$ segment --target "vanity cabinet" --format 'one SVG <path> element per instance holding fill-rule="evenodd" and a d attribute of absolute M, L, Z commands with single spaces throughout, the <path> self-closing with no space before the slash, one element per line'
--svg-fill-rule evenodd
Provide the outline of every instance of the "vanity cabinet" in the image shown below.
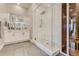
<path fill-rule="evenodd" d="M 2 14 L 0 14 L 0 19 L 1 19 L 2 24 L 4 25 L 2 27 L 3 28 L 3 40 L 4 40 L 4 44 L 18 43 L 18 42 L 23 42 L 23 41 L 26 41 L 30 39 L 30 32 L 28 28 L 30 26 L 28 24 L 30 24 L 28 20 L 29 18 L 26 17 L 23 17 L 23 16 L 18 16 L 18 15 L 15 15 L 10 13 L 2 13 Z M 22 21 L 22 22 L 21 21 Z M 18 22 L 18 23 L 17 22 Z M 17 23 L 17 24 L 16 23 Z"/>

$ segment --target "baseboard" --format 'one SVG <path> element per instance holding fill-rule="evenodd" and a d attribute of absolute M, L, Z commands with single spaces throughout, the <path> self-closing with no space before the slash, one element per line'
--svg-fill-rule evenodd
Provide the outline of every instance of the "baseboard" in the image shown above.
<path fill-rule="evenodd" d="M 54 56 L 58 54 L 59 54 L 60 50 L 58 49 L 54 51 L 52 51 L 45 47 L 41 44 L 40 44 L 34 40 L 35 41 L 31 40 L 31 42 L 35 44 L 36 46 L 42 50 L 47 54 L 50 56 Z"/>
<path fill-rule="evenodd" d="M 29 41 L 29 39 L 27 40 L 22 40 L 10 42 L 5 42 L 4 41 L 5 45 L 17 43 L 28 41 Z"/>

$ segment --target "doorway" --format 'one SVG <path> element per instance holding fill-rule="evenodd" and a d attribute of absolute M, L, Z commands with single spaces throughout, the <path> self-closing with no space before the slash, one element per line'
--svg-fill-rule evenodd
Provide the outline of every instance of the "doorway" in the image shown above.
<path fill-rule="evenodd" d="M 79 56 L 79 4 L 78 3 L 76 4 L 76 3 L 69 3 L 68 5 L 64 3 L 64 4 L 62 4 L 62 46 L 61 48 L 63 53 L 68 54 L 68 55 L 72 55 L 72 56 Z M 68 18 L 68 21 L 67 21 L 67 18 Z M 67 12 L 69 13 L 67 14 Z M 67 26 L 68 23 L 68 26 Z M 69 16 L 67 17 L 67 16 Z M 68 30 L 68 32 L 67 31 Z M 69 7 L 69 8 L 68 7 Z M 68 9 L 67 9 L 68 8 Z M 69 10 L 68 10 L 69 9 Z M 68 41 L 67 41 L 68 40 Z M 69 54 L 68 53 L 69 53 Z"/>

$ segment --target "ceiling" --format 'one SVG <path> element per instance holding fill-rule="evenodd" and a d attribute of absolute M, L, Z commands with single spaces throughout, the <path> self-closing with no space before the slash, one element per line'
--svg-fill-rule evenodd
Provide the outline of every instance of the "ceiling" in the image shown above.
<path fill-rule="evenodd" d="M 31 7 L 32 4 L 30 3 L 6 3 L 6 5 L 18 5 L 22 7 L 27 9 Z"/>
<path fill-rule="evenodd" d="M 32 4 L 30 3 L 21 3 L 20 6 L 27 9 L 27 8 L 31 7 Z"/>

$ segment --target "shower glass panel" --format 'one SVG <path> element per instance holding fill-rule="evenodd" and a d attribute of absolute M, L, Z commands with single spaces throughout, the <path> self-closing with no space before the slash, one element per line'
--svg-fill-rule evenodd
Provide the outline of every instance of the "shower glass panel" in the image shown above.
<path fill-rule="evenodd" d="M 67 15 L 66 8 L 67 10 L 67 5 L 68 4 L 64 3 L 62 5 L 62 51 L 63 53 L 67 53 Z"/>

